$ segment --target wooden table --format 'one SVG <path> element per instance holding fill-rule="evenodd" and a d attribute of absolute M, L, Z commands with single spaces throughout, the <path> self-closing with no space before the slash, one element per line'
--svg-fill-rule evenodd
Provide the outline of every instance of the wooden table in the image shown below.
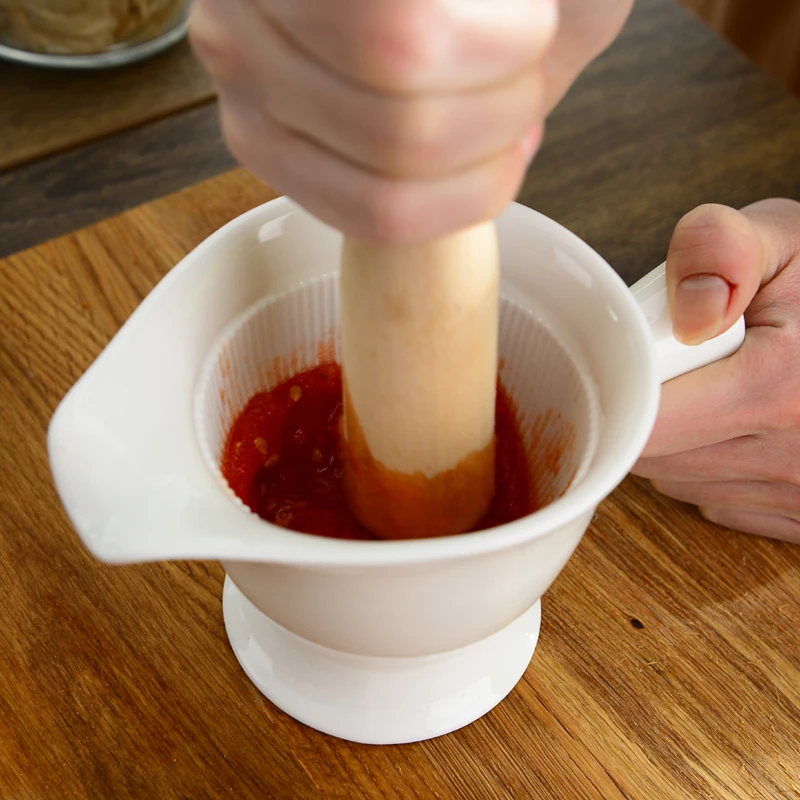
<path fill-rule="evenodd" d="M 188 563 L 108 568 L 85 554 L 56 499 L 44 449 L 46 425 L 56 404 L 153 285 L 181 256 L 228 219 L 273 195 L 244 171 L 235 171 L 48 242 L 44 240 L 229 167 L 216 131 L 213 105 L 205 105 L 0 175 L 0 240 L 8 251 L 37 244 L 0 262 L 0 585 L 5 590 L 0 638 L 0 797 L 18 800 L 61 798 L 562 798 L 653 800 L 657 798 L 800 799 L 800 548 L 736 534 L 704 523 L 691 509 L 656 495 L 643 480 L 630 479 L 603 505 L 573 559 L 545 597 L 542 634 L 534 659 L 520 684 L 498 708 L 465 730 L 426 743 L 385 748 L 356 745 L 330 738 L 298 724 L 267 702 L 244 677 L 226 641 L 219 602 L 223 572 L 217 563 Z M 547 143 L 532 170 L 521 199 L 578 231 L 631 281 L 662 259 L 671 226 L 682 212 L 707 199 L 738 204 L 776 193 L 800 198 L 800 106 L 668 0 L 642 0 L 622 39 L 584 76 L 550 122 Z"/>
<path fill-rule="evenodd" d="M 10 62 L 0 62 L 0 141 L 3 145 L 0 155 L 0 169 L 4 169 L 71 148 L 212 100 L 214 96 L 210 78 L 192 55 L 188 42 L 184 41 L 148 61 L 112 70 L 94 71 L 51 71 L 31 68 Z"/>

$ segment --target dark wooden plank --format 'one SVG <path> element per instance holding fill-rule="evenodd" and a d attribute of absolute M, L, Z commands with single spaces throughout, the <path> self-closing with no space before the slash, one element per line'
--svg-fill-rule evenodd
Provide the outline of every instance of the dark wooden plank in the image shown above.
<path fill-rule="evenodd" d="M 215 105 L 207 105 L 33 164 L 0 175 L 0 257 L 33 245 L 218 174 L 234 166 L 234 161 L 225 147 L 221 137 Z"/>
<path fill-rule="evenodd" d="M 34 68 L 0 60 L 0 171 L 73 147 L 211 100 L 214 94 L 211 82 L 186 41 L 148 60 L 115 69 L 86 72 Z"/>
<path fill-rule="evenodd" d="M 551 117 L 545 141 L 520 194 L 520 200 L 565 224 L 596 247 L 630 283 L 663 258 L 671 230 L 678 217 L 700 202 L 714 201 L 739 205 L 770 195 L 800 196 L 799 104 L 785 91 L 671 0 L 640 0 L 629 23 L 617 43 L 588 70 Z M 233 163 L 219 135 L 213 107 L 199 109 L 0 176 L 0 257 L 226 170 Z"/>

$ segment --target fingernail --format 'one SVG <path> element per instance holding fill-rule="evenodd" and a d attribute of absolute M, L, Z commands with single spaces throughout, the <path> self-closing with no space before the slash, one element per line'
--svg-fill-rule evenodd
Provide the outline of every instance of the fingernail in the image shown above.
<path fill-rule="evenodd" d="M 684 344 L 697 345 L 719 334 L 724 323 L 730 300 L 731 290 L 730 283 L 720 276 L 708 274 L 691 276 L 683 279 L 676 287 L 673 314 L 673 324 L 676 337 Z"/>
<path fill-rule="evenodd" d="M 535 124 L 522 138 L 520 144 L 521 149 L 526 162 L 530 161 L 538 149 L 541 144 L 543 133 L 543 126 L 540 124 Z"/>

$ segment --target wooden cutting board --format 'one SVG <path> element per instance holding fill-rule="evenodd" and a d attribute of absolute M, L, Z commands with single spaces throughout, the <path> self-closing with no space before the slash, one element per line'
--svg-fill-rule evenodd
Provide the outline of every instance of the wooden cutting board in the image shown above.
<path fill-rule="evenodd" d="M 664 798 L 751 800 L 800 797 L 800 548 L 725 531 L 704 522 L 690 509 L 658 496 L 641 480 L 629 479 L 600 509 L 581 546 L 544 599 L 541 642 L 521 683 L 499 707 L 465 730 L 429 742 L 396 747 L 370 747 L 339 741 L 302 726 L 271 705 L 249 684 L 227 644 L 221 609 L 222 568 L 216 563 L 176 563 L 112 568 L 96 562 L 83 550 L 55 496 L 45 453 L 45 429 L 56 404 L 160 277 L 196 244 L 230 218 L 275 195 L 243 171 L 236 171 L 0 262 L 0 586 L 4 587 L 0 648 L 0 796 L 22 800 L 54 798 L 418 798 L 645 800 Z"/>
<path fill-rule="evenodd" d="M 73 71 L 36 68 L 0 60 L 0 171 L 121 131 L 212 100 L 215 96 L 210 79 L 194 56 L 189 44 L 185 41 L 149 60 L 114 69 L 93 71 Z"/>

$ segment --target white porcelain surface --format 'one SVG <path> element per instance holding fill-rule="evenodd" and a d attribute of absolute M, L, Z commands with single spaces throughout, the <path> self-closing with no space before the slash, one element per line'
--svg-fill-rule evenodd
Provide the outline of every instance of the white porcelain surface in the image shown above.
<path fill-rule="evenodd" d="M 280 564 L 222 561 L 226 571 L 247 598 L 282 626 L 305 638 L 347 653 L 380 657 L 424 656 L 455 649 L 491 635 L 531 607 L 553 582 L 577 546 L 594 512 L 593 508 L 573 522 L 517 545 L 514 549 L 428 563 L 337 567 L 289 566 Z"/>
<path fill-rule="evenodd" d="M 511 691 L 526 670 L 538 640 L 541 617 L 540 600 L 504 628 L 464 648 L 425 657 L 383 658 L 351 655 L 320 646 L 285 630 L 257 610 L 238 589 L 230 578 L 226 578 L 223 595 L 225 625 L 234 653 L 248 676 L 266 697 L 294 718 L 328 734 L 367 744 L 391 744 L 418 741 L 449 733 L 485 715 Z"/>
<path fill-rule="evenodd" d="M 616 487 L 639 456 L 654 423 L 659 397 L 659 370 L 646 317 L 621 279 L 592 249 L 556 223 L 521 205 L 512 205 L 498 220 L 504 293 L 553 328 L 595 384 L 603 420 L 592 465 L 564 496 L 525 519 L 490 531 L 437 539 L 385 542 L 342 541 L 300 534 L 273 526 L 236 506 L 202 459 L 193 425 L 192 396 L 204 355 L 229 321 L 265 297 L 293 290 L 303 282 L 337 271 L 340 236 L 282 198 L 253 210 L 223 227 L 191 253 L 154 289 L 58 407 L 48 433 L 49 456 L 60 497 L 83 542 L 96 557 L 111 563 L 181 559 L 217 559 L 264 619 L 250 608 L 245 645 L 225 612 L 237 653 L 258 685 L 287 710 L 322 730 L 372 741 L 422 736 L 411 702 L 381 729 L 360 730 L 360 711 L 340 702 L 336 687 L 352 679 L 345 653 L 358 657 L 361 670 L 373 658 L 420 658 L 467 647 L 452 666 L 455 685 L 485 669 L 486 647 L 468 648 L 505 630 L 503 647 L 517 655 L 530 646 L 528 634 L 511 624 L 533 606 L 552 583 L 579 542 L 597 505 Z M 324 666 L 333 673 L 312 704 L 301 705 L 284 683 L 279 687 L 249 658 L 260 651 L 272 658 L 273 668 L 310 674 Z M 481 707 L 482 699 L 467 712 L 459 708 L 438 730 L 455 729 Z M 429 685 L 425 702 L 446 710 L 448 696 Z M 407 687 L 409 698 L 421 693 L 426 682 L 417 676 Z M 270 619 L 314 645 L 308 648 L 278 630 Z M 520 658 L 500 682 L 503 688 L 514 670 L 524 669 Z"/>
<path fill-rule="evenodd" d="M 614 488 L 636 460 L 656 416 L 659 386 L 647 322 L 627 287 L 599 255 L 557 223 L 515 203 L 498 219 L 504 292 L 523 306 L 532 309 L 554 328 L 593 377 L 600 394 L 604 425 L 593 469 L 569 494 L 531 517 L 500 529 L 461 537 L 371 544 L 303 536 L 245 515 L 231 503 L 198 456 L 191 406 L 193 390 L 204 354 L 228 322 L 264 296 L 290 291 L 303 282 L 336 271 L 340 236 L 281 197 L 230 222 L 195 249 L 158 284 L 60 404 L 51 423 L 48 440 L 51 463 L 60 495 L 85 544 L 100 559 L 117 564 L 188 557 L 317 565 L 395 565 L 496 552 L 548 532 L 583 515 Z"/>
<path fill-rule="evenodd" d="M 646 275 L 631 287 L 631 292 L 643 310 L 650 327 L 660 380 L 664 382 L 685 373 L 732 354 L 741 346 L 745 336 L 745 321 L 743 316 L 727 331 L 698 346 L 686 346 L 677 341 L 673 335 L 668 302 L 666 282 L 666 262 Z"/>

